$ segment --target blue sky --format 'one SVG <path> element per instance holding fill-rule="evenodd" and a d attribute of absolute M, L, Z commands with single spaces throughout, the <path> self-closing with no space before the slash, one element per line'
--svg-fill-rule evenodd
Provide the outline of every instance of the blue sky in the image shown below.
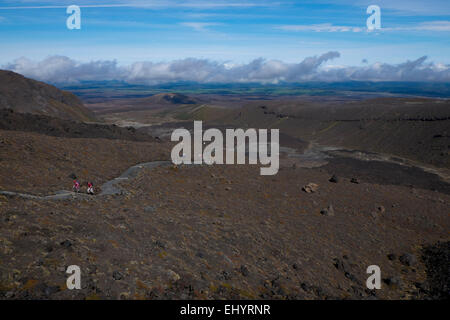
<path fill-rule="evenodd" d="M 29 0 L 15 1 L 3 0 L 0 5 L 0 39 L 2 44 L 0 52 L 0 66 L 8 64 L 21 56 L 37 62 L 51 56 L 64 56 L 80 62 L 115 60 L 119 66 L 132 64 L 141 61 L 164 62 L 187 58 L 205 59 L 230 64 L 246 64 L 258 58 L 282 61 L 286 63 L 298 63 L 308 57 L 318 56 L 331 51 L 339 52 L 339 57 L 325 61 L 323 65 L 348 66 L 361 66 L 378 62 L 396 64 L 426 56 L 432 63 L 450 65 L 450 1 L 418 1 L 414 0 L 368 1 L 361 0 L 351 1 L 283 1 L 248 0 L 206 1 L 199 0 L 185 1 L 168 0 L 124 1 L 119 0 L 101 1 L 87 0 L 37 1 Z M 381 9 L 381 30 L 369 32 L 366 27 L 367 6 L 376 3 Z M 66 25 L 66 7 L 73 4 L 79 5 L 81 9 L 81 30 L 67 30 Z"/>

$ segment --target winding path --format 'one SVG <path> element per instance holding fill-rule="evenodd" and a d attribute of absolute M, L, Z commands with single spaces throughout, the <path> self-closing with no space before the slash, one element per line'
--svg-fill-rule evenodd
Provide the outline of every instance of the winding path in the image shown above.
<path fill-rule="evenodd" d="M 280 151 L 288 154 L 288 157 L 299 158 L 302 163 L 301 167 L 309 168 L 320 167 L 327 163 L 327 158 L 331 158 L 337 156 L 341 156 L 363 160 L 380 161 L 394 163 L 403 166 L 407 166 L 416 167 L 426 172 L 437 175 L 446 183 L 450 183 L 450 174 L 447 170 L 428 167 L 414 162 L 410 160 L 397 157 L 393 158 L 389 155 L 380 154 L 320 145 L 313 143 L 302 154 L 292 148 L 281 147 Z M 101 187 L 101 192 L 95 196 L 121 195 L 127 193 L 117 185 L 122 181 L 132 179 L 136 177 L 142 169 L 151 169 L 163 166 L 169 166 L 173 163 L 169 161 L 153 161 L 135 165 L 129 168 L 118 177 L 104 183 Z M 0 191 L 0 195 L 11 197 L 20 197 L 25 199 L 40 200 L 58 200 L 81 199 L 92 199 L 92 195 L 77 193 L 65 190 L 61 190 L 52 195 L 44 196 L 38 196 L 30 194 L 8 191 Z"/>
<path fill-rule="evenodd" d="M 119 195 L 127 192 L 118 186 L 118 183 L 123 182 L 121 181 L 132 179 L 136 177 L 142 169 L 152 169 L 158 167 L 164 166 L 168 166 L 172 164 L 170 161 L 154 161 L 152 162 L 140 163 L 129 168 L 118 177 L 104 183 L 101 187 L 101 192 L 97 196 Z M 61 190 L 52 195 L 44 196 L 38 196 L 30 194 L 14 192 L 10 191 L 0 191 L 0 195 L 11 197 L 20 197 L 25 199 L 40 200 L 57 200 L 80 199 L 92 199 L 92 195 L 80 193 L 70 192 L 72 191 Z"/>

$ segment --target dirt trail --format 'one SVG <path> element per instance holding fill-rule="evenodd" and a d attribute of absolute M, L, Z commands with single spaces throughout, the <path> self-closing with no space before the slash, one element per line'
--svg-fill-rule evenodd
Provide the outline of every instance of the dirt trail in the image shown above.
<path fill-rule="evenodd" d="M 151 169 L 162 166 L 167 166 L 172 163 L 169 161 L 153 161 L 151 162 L 141 163 L 133 166 L 128 169 L 118 177 L 104 183 L 101 187 L 101 192 L 96 196 L 103 196 L 112 195 L 123 194 L 127 191 L 122 190 L 118 185 L 121 181 L 135 178 L 142 169 Z M 61 190 L 52 195 L 44 196 L 38 196 L 30 194 L 14 192 L 10 191 L 0 191 L 0 195 L 3 195 L 13 197 L 19 197 L 27 199 L 38 200 L 57 200 L 80 199 L 90 199 L 94 196 L 90 195 L 81 193 L 77 193 L 65 190 Z"/>
<path fill-rule="evenodd" d="M 309 147 L 302 153 L 293 148 L 284 147 L 280 147 L 281 153 L 285 153 L 288 158 L 294 158 L 299 160 L 299 167 L 308 168 L 314 168 L 326 166 L 332 158 L 336 158 L 341 157 L 367 161 L 374 161 L 387 163 L 419 169 L 427 173 L 436 175 L 446 183 L 450 183 L 450 177 L 448 170 L 433 168 L 416 163 L 410 160 L 382 154 L 353 150 L 330 146 L 325 146 L 314 143 L 310 143 Z M 127 192 L 121 189 L 118 185 L 121 181 L 135 178 L 142 169 L 152 169 L 161 166 L 167 166 L 172 163 L 169 161 L 153 161 L 135 165 L 129 168 L 124 172 L 120 176 L 106 182 L 101 187 L 101 192 L 96 196 L 119 195 Z M 65 190 L 61 190 L 52 195 L 44 196 L 38 196 L 30 194 L 8 191 L 0 191 L 0 195 L 21 197 L 21 198 L 37 200 L 56 200 L 79 199 L 92 199 L 91 195 L 81 193 L 77 193 Z"/>

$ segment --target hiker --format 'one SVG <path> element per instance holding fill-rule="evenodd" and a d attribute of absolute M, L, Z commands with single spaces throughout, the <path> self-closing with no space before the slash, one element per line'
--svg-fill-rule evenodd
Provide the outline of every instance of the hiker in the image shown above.
<path fill-rule="evenodd" d="M 80 183 L 75 179 L 73 183 L 73 191 L 77 193 L 80 191 Z"/>
<path fill-rule="evenodd" d="M 87 193 L 93 195 L 94 193 L 93 184 L 90 182 L 87 183 L 88 188 L 87 189 Z"/>

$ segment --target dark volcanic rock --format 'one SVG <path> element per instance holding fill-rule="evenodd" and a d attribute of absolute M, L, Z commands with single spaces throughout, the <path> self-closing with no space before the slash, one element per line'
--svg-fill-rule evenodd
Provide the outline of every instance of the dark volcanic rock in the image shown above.
<path fill-rule="evenodd" d="M 390 277 L 382 280 L 389 286 L 401 286 L 402 283 L 400 278 L 396 277 Z"/>
<path fill-rule="evenodd" d="M 240 272 L 241 272 L 243 276 L 247 277 L 250 273 L 248 269 L 245 265 L 242 265 L 240 268 Z"/>
<path fill-rule="evenodd" d="M 344 157 L 336 157 L 328 159 L 328 164 L 321 168 L 330 173 L 338 171 L 341 177 L 346 178 L 350 178 L 357 174 L 359 178 L 372 184 L 413 186 L 417 188 L 421 188 L 431 190 L 437 190 L 443 193 L 450 194 L 450 184 L 440 178 L 438 175 L 424 171 L 420 168 L 412 166 L 406 166 L 399 164 L 380 161 L 369 161 Z"/>
<path fill-rule="evenodd" d="M 396 254 L 392 253 L 391 253 L 387 255 L 387 258 L 392 261 L 396 259 L 397 258 Z"/>
<path fill-rule="evenodd" d="M 60 288 L 57 286 L 46 286 L 43 291 L 46 296 L 50 296 L 60 291 Z"/>
<path fill-rule="evenodd" d="M 112 276 L 114 280 L 119 280 L 123 279 L 123 275 L 119 272 L 118 271 L 114 271 Z"/>
<path fill-rule="evenodd" d="M 334 175 L 328 180 L 333 183 L 337 183 L 341 180 L 335 175 Z"/>
<path fill-rule="evenodd" d="M 155 207 L 153 206 L 148 206 L 144 207 L 144 212 L 148 213 L 152 213 L 156 211 Z"/>
<path fill-rule="evenodd" d="M 72 246 L 72 242 L 70 240 L 66 240 L 62 242 L 61 241 L 60 245 L 66 248 L 68 248 Z"/>
<path fill-rule="evenodd" d="M 334 209 L 332 205 L 331 204 L 326 208 L 323 209 L 319 212 L 323 215 L 328 216 L 334 216 Z"/>
<path fill-rule="evenodd" d="M 399 259 L 401 263 L 407 266 L 412 266 L 416 264 L 417 263 L 417 259 L 414 255 L 407 253 L 403 255 L 399 257 Z"/>

